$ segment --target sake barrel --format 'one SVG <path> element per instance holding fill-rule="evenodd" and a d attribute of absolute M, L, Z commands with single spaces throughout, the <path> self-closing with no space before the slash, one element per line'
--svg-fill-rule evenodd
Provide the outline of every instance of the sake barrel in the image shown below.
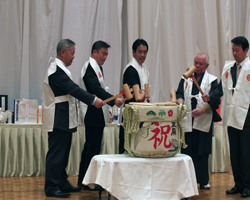
<path fill-rule="evenodd" d="M 125 142 L 124 146 L 126 150 L 131 156 L 136 157 L 158 158 L 169 157 L 176 155 L 181 147 L 182 143 L 185 148 L 186 147 L 185 140 L 185 133 L 181 124 L 181 120 L 186 114 L 186 109 L 185 105 L 167 104 L 167 105 L 159 103 L 160 104 L 138 103 L 132 104 L 126 104 L 123 110 L 123 122 Z"/>

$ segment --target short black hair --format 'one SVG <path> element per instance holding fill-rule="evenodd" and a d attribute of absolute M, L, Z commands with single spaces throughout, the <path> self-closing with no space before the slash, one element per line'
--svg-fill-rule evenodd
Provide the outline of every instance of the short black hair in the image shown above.
<path fill-rule="evenodd" d="M 242 49 L 245 51 L 246 48 L 249 48 L 249 43 L 247 39 L 243 36 L 237 36 L 239 37 L 235 37 L 235 38 L 231 40 L 232 43 L 237 45 L 241 45 Z"/>
<path fill-rule="evenodd" d="M 100 40 L 98 41 L 97 41 L 92 45 L 91 54 L 93 54 L 93 51 L 96 50 L 97 52 L 102 48 L 110 48 L 111 46 L 105 42 L 101 40 Z"/>
<path fill-rule="evenodd" d="M 76 45 L 75 44 L 72 40 L 68 39 L 62 39 L 57 45 L 57 55 L 59 55 L 61 50 L 64 48 L 68 48 L 67 49 L 71 47 L 72 45 Z"/>
<path fill-rule="evenodd" d="M 147 52 L 149 48 L 148 47 L 148 46 L 147 42 L 143 39 L 138 39 L 136 40 L 135 41 L 132 46 L 133 51 L 136 52 L 137 48 L 141 45 L 146 46 L 147 48 Z"/>

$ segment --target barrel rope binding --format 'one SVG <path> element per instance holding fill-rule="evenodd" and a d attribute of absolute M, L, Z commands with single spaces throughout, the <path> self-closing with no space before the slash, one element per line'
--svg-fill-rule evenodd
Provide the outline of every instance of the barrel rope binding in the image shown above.
<path fill-rule="evenodd" d="M 126 105 L 125 106 L 122 110 L 123 115 L 124 119 L 122 124 L 121 124 L 124 128 L 124 133 L 128 133 L 126 134 L 124 134 L 124 147 L 131 157 L 146 157 L 143 155 L 139 155 L 136 153 L 132 152 L 131 148 L 130 139 L 131 135 L 129 135 L 133 132 L 137 132 L 139 129 L 139 122 L 135 119 L 138 119 L 138 110 L 136 106 L 132 106 Z M 179 105 L 178 106 L 178 111 L 177 122 L 180 128 L 180 144 L 177 151 L 172 155 L 172 156 L 176 155 L 181 147 L 182 144 L 183 148 L 187 148 L 187 146 L 185 142 L 185 131 L 182 124 L 182 118 L 185 117 L 187 110 L 185 105 L 181 104 Z M 126 106 L 128 106 L 128 109 L 125 109 Z"/>

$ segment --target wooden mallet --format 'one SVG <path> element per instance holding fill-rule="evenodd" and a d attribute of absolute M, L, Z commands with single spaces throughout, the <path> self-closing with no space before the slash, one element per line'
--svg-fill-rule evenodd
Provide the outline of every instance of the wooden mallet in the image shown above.
<path fill-rule="evenodd" d="M 142 90 L 140 89 L 138 84 L 137 84 L 133 86 L 134 93 L 136 101 L 140 101 L 142 100 L 141 95 Z M 144 85 L 144 97 L 146 98 L 150 98 L 150 87 L 148 83 L 147 83 L 145 84 Z"/>
<path fill-rule="evenodd" d="M 140 89 L 138 84 L 134 84 L 136 85 L 133 85 L 133 89 L 135 97 L 136 102 L 137 101 L 141 101 L 142 99 L 140 92 Z"/>
<path fill-rule="evenodd" d="M 150 96 L 150 87 L 148 83 L 146 83 L 145 85 L 144 83 L 145 97 L 146 98 L 148 98 L 149 100 Z"/>
<path fill-rule="evenodd" d="M 187 70 L 183 75 L 184 78 L 187 79 L 190 77 L 192 77 L 193 81 L 202 95 L 204 95 L 203 91 L 201 89 L 197 81 L 194 76 L 192 76 L 195 71 L 196 71 L 196 67 L 195 66 L 191 66 L 191 67 L 187 69 Z"/>
<path fill-rule="evenodd" d="M 133 98 L 133 95 L 130 93 L 133 92 L 133 89 L 128 87 L 128 86 L 129 85 L 125 84 L 121 86 L 123 87 L 122 88 L 126 98 L 126 100 L 129 100 Z M 120 93 L 116 95 L 105 100 L 103 101 L 106 103 L 111 101 L 115 99 L 124 96 Z"/>
<path fill-rule="evenodd" d="M 170 97 L 170 101 L 176 103 L 176 94 L 175 89 L 170 89 L 169 91 Z"/>

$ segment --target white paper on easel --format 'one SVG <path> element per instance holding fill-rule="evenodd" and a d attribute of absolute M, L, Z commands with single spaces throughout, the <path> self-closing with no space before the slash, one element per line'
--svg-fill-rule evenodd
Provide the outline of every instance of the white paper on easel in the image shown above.
<path fill-rule="evenodd" d="M 2 96 L 1 99 L 2 110 L 5 111 L 5 97 Z"/>
<path fill-rule="evenodd" d="M 36 124 L 37 122 L 37 111 L 38 101 L 36 100 L 22 99 L 18 99 L 16 100 L 15 101 L 15 111 L 14 109 L 15 115 L 15 123 L 26 124 Z"/>
<path fill-rule="evenodd" d="M 25 122 L 28 123 L 29 119 L 29 104 L 26 104 L 25 111 Z"/>

